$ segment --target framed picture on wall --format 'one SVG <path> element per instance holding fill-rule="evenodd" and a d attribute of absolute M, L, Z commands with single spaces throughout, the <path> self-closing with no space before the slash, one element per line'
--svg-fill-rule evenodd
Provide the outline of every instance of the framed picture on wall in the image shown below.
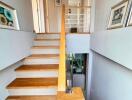
<path fill-rule="evenodd" d="M 16 10 L 12 7 L 8 5 L 3 2 L 0 1 L 0 28 L 12 29 L 19 30 L 19 26 L 17 16 Z"/>
<path fill-rule="evenodd" d="M 55 5 L 57 6 L 61 6 L 62 2 L 62 0 L 55 0 Z"/>
<path fill-rule="evenodd" d="M 132 2 L 131 2 L 129 15 L 128 17 L 127 26 L 132 26 Z"/>
<path fill-rule="evenodd" d="M 127 12 L 128 2 L 127 0 L 123 1 L 111 8 L 111 11 L 109 20 L 108 25 L 108 29 L 111 29 L 123 27 Z"/>

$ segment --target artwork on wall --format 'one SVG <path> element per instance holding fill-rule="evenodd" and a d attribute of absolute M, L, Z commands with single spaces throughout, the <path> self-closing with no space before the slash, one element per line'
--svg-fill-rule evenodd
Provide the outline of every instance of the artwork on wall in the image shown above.
<path fill-rule="evenodd" d="M 61 0 L 55 0 L 55 5 L 57 6 L 61 6 L 62 2 Z"/>
<path fill-rule="evenodd" d="M 12 29 L 19 30 L 18 20 L 17 17 L 16 10 L 12 7 L 0 1 L 0 28 Z"/>
<path fill-rule="evenodd" d="M 111 8 L 111 11 L 108 25 L 108 29 L 112 29 L 116 28 L 123 27 L 127 12 L 128 2 L 127 0 L 123 1 Z"/>
<path fill-rule="evenodd" d="M 131 2 L 130 9 L 128 18 L 127 25 L 128 26 L 132 26 L 132 4 Z"/>

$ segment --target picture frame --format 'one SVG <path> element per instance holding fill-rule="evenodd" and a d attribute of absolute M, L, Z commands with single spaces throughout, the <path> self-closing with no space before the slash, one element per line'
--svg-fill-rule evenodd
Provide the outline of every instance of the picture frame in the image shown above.
<path fill-rule="evenodd" d="M 19 26 L 18 21 L 17 14 L 16 10 L 12 7 L 1 1 L 0 2 L 0 28 L 9 29 L 19 30 Z"/>
<path fill-rule="evenodd" d="M 62 0 L 55 0 L 55 5 L 57 6 L 61 6 L 62 4 Z"/>
<path fill-rule="evenodd" d="M 126 26 L 132 26 L 132 3 L 131 1 L 130 5 L 128 18 Z"/>
<path fill-rule="evenodd" d="M 127 13 L 128 4 L 128 0 L 123 0 L 123 1 L 119 3 L 111 8 L 110 16 L 107 29 L 112 29 L 119 28 L 123 27 L 125 22 L 126 16 L 128 12 Z"/>

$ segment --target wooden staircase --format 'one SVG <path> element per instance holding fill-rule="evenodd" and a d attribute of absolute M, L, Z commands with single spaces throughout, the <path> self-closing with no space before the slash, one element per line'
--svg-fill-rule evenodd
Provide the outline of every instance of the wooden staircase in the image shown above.
<path fill-rule="evenodd" d="M 34 45 L 31 49 L 32 54 L 24 60 L 24 65 L 21 66 L 15 70 L 17 78 L 11 83 L 7 86 L 8 91 L 10 96 L 6 99 L 9 100 L 56 100 L 57 91 L 58 83 L 58 77 L 59 59 L 59 50 L 60 34 L 56 33 L 52 34 L 38 34 L 36 39 L 34 41 Z"/>
<path fill-rule="evenodd" d="M 67 87 L 66 84 L 66 42 L 65 23 L 65 17 L 64 19 L 65 11 L 65 7 L 63 4 L 62 9 L 62 15 L 61 30 L 61 34 L 57 33 L 43 34 L 37 34 L 37 38 L 34 41 L 34 45 L 31 49 L 31 55 L 24 60 L 24 65 L 21 66 L 15 70 L 17 78 L 11 83 L 7 86 L 8 91 L 9 93 L 9 98 L 8 96 L 6 100 L 85 100 L 82 92 L 81 88 L 72 88 L 72 92 L 73 93 L 69 94 L 65 92 Z"/>

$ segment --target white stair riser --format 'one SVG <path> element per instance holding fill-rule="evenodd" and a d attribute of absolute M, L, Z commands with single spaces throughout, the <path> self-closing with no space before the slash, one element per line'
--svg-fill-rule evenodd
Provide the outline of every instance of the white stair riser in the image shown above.
<path fill-rule="evenodd" d="M 59 64 L 59 59 L 57 58 L 44 59 L 40 58 L 42 59 L 26 59 L 24 62 L 25 65 L 29 65 L 40 64 Z"/>
<path fill-rule="evenodd" d="M 33 54 L 59 54 L 59 49 L 32 49 L 31 52 Z"/>
<path fill-rule="evenodd" d="M 25 96 L 28 95 L 56 95 L 57 93 L 57 88 L 36 88 L 32 89 L 28 88 L 29 89 L 25 88 L 26 89 L 22 88 L 24 89 L 8 89 L 9 95 L 11 96 L 16 95 L 14 96 L 25 95 Z"/>
<path fill-rule="evenodd" d="M 16 74 L 17 78 L 45 78 L 43 77 L 47 78 L 54 77 L 58 77 L 58 70 L 53 70 L 55 71 L 25 71 L 27 72 L 23 71 L 17 71 Z"/>
<path fill-rule="evenodd" d="M 39 34 L 41 35 L 37 35 L 37 39 L 59 39 L 60 37 L 60 35 L 58 34 L 47 34 L 43 35 L 45 34 Z"/>
<path fill-rule="evenodd" d="M 59 46 L 60 42 L 59 44 L 59 41 L 35 41 L 34 44 L 36 46 Z"/>

